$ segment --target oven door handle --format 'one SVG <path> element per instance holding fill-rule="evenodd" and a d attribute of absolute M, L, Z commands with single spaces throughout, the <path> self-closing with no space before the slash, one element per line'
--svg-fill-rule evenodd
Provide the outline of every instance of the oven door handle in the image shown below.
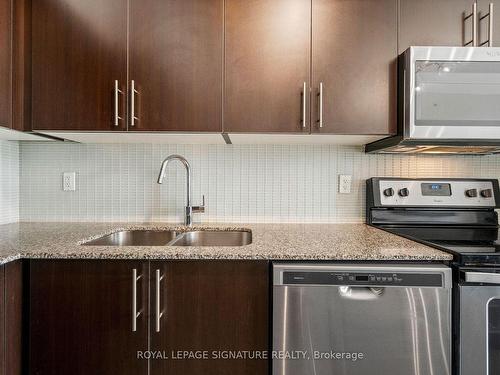
<path fill-rule="evenodd" d="M 465 272 L 465 280 L 466 282 L 477 283 L 481 283 L 500 284 L 500 275 L 499 273 L 495 273 L 473 272 Z"/>

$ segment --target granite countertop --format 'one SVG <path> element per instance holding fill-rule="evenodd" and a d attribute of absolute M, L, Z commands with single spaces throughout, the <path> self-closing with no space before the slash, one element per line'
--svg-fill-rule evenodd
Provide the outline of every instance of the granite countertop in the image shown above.
<path fill-rule="evenodd" d="M 81 243 L 123 229 L 173 229 L 185 232 L 185 227 L 167 224 L 82 223 L 17 223 L 0 225 L 0 265 L 19 258 L 90 259 L 261 259 L 284 260 L 375 260 L 444 261 L 453 259 L 451 255 L 441 251 L 363 224 L 250 224 L 246 225 L 214 224 L 192 227 L 200 229 L 250 229 L 253 233 L 253 241 L 250 245 L 238 247 L 218 247 L 134 246 L 130 247 L 82 246 Z"/>

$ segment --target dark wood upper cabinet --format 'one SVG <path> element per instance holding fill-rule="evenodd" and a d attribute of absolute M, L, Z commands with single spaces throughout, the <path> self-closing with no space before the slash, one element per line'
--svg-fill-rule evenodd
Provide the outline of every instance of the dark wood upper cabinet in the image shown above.
<path fill-rule="evenodd" d="M 148 360 L 138 359 L 137 351 L 146 351 L 148 347 L 148 261 L 62 260 L 35 260 L 31 262 L 30 279 L 30 375 L 86 375 L 90 374 L 111 375 L 121 374 L 128 375 L 148 374 Z M 132 331 L 133 315 L 134 282 L 137 288 L 137 324 L 136 331 Z M 134 279 L 133 269 L 136 269 L 139 280 Z"/>
<path fill-rule="evenodd" d="M 0 126 L 11 128 L 11 116 L 12 114 L 11 99 L 12 92 L 11 79 L 12 37 L 12 5 L 11 0 L 0 0 Z"/>
<path fill-rule="evenodd" d="M 311 0 L 225 0 L 225 63 L 224 132 L 310 132 L 309 116 L 310 112 L 309 104 L 310 70 Z"/>
<path fill-rule="evenodd" d="M 0 126 L 20 130 L 31 130 L 31 0 L 0 0 Z"/>
<path fill-rule="evenodd" d="M 157 314 L 153 311 L 151 317 L 151 350 L 171 351 L 186 350 L 208 351 L 210 356 L 208 360 L 185 359 L 153 360 L 151 364 L 151 374 L 228 375 L 267 375 L 269 370 L 268 360 L 232 360 L 214 359 L 212 351 L 224 350 L 243 351 L 267 351 L 269 347 L 269 266 L 267 261 L 204 261 L 193 261 L 151 262 L 151 270 L 152 296 L 156 296 L 157 269 L 164 278 L 160 282 L 160 310 L 164 315 L 160 318 L 159 333 L 156 326 Z M 156 310 L 157 299 L 152 298 L 151 310 Z"/>
<path fill-rule="evenodd" d="M 390 134 L 396 131 L 397 33 L 397 0 L 312 0 L 312 98 L 311 121 L 312 131 L 318 133 L 349 134 Z M 322 96 L 319 92 L 322 84 Z"/>
<path fill-rule="evenodd" d="M 131 0 L 130 5 L 130 24 L 129 61 L 130 77 L 137 89 L 136 93 L 129 92 L 129 106 L 134 105 L 135 119 L 129 118 L 129 130 L 169 131 L 205 131 L 220 132 L 222 128 L 223 20 L 224 7 L 223 0 L 191 0 L 175 1 L 167 0 Z"/>
<path fill-rule="evenodd" d="M 399 53 L 404 52 L 409 46 L 462 46 L 472 38 L 472 20 L 464 21 L 464 16 L 471 12 L 473 0 L 400 0 Z"/>
<path fill-rule="evenodd" d="M 392 134 L 395 130 L 396 82 L 396 59 L 398 52 L 398 0 L 165 0 L 111 0 L 104 2 L 96 0 L 33 0 L 33 85 L 32 122 L 35 130 L 107 131 L 112 130 L 216 132 L 367 134 Z M 400 0 L 399 52 L 414 44 L 457 44 L 453 38 L 462 38 L 463 13 L 470 9 L 470 0 Z M 320 104 L 318 92 L 322 83 L 322 128 L 319 124 Z"/>
<path fill-rule="evenodd" d="M 37 130 L 47 129 L 54 130 L 125 130 L 127 114 L 126 104 L 127 80 L 127 0 L 37 0 L 32 2 L 33 52 L 32 106 L 33 128 Z M 122 93 L 115 94 L 115 79 Z M 115 96 L 118 97 L 118 109 L 115 111 Z M 116 116 L 119 116 L 118 126 L 114 126 Z"/>

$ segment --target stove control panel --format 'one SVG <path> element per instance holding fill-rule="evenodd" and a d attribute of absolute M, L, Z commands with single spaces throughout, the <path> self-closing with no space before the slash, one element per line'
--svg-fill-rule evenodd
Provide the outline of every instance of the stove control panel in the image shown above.
<path fill-rule="evenodd" d="M 486 179 L 409 179 L 387 178 L 373 178 L 367 181 L 371 185 L 367 193 L 372 194 L 375 206 L 406 206 L 410 207 L 429 206 L 484 207 L 498 207 L 497 201 L 500 203 L 498 180 Z"/>

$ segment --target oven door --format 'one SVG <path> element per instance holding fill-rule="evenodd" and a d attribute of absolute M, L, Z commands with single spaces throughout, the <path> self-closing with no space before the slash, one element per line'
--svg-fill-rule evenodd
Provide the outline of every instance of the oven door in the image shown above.
<path fill-rule="evenodd" d="M 477 271 L 467 271 L 462 273 L 463 281 L 459 287 L 459 371 L 459 375 L 500 375 L 500 270 L 487 271 L 479 270 Z"/>
<path fill-rule="evenodd" d="M 404 55 L 404 115 L 404 130 L 405 138 L 436 141 L 453 140 L 459 141 L 472 140 L 483 140 L 491 142 L 500 138 L 500 48 L 448 47 L 411 47 Z"/>

